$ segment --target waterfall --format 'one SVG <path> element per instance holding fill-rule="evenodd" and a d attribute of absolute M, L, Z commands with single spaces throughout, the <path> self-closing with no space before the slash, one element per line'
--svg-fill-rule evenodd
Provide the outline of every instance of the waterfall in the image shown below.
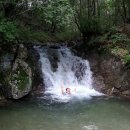
<path fill-rule="evenodd" d="M 61 101 L 68 101 L 71 99 L 89 99 L 94 96 L 98 96 L 103 95 L 95 90 L 94 89 L 92 85 L 92 73 L 90 69 L 89 61 L 83 59 L 73 54 L 70 49 L 66 48 L 55 49 L 44 47 L 35 47 L 35 48 L 38 52 L 40 56 L 39 63 L 41 64 L 41 68 L 43 77 L 43 82 L 45 87 L 45 91 L 44 96 L 45 94 L 47 99 L 47 97 L 51 97 L 52 100 Z M 70 88 L 71 92 L 71 95 L 63 95 L 61 89 L 62 86 L 63 88 L 64 93 L 66 90 L 66 88 Z"/>

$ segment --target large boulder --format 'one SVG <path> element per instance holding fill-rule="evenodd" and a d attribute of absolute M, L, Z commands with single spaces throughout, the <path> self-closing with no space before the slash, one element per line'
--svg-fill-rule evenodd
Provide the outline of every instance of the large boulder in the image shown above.
<path fill-rule="evenodd" d="M 18 54 L 12 67 L 12 70 L 9 76 L 8 77 L 8 82 L 11 89 L 11 97 L 14 99 L 18 99 L 23 97 L 29 93 L 31 91 L 32 87 L 32 72 L 31 68 L 27 62 L 26 60 L 28 56 L 28 52 L 26 48 L 22 44 L 19 46 L 18 53 Z"/>
<path fill-rule="evenodd" d="M 17 59 L 14 66 L 13 70 L 10 75 L 9 74 L 8 80 L 11 90 L 11 97 L 14 99 L 18 99 L 23 97 L 29 93 L 31 91 L 32 87 L 32 74 L 31 69 L 28 64 L 24 61 L 20 59 Z"/>
<path fill-rule="evenodd" d="M 3 92 L 3 96 L 4 95 L 8 98 L 17 99 L 21 98 L 28 94 L 29 94 L 32 89 L 32 70 L 28 60 L 27 61 L 28 56 L 28 52 L 26 48 L 23 44 L 18 45 L 20 46 L 12 46 L 10 47 L 10 51 L 5 50 L 3 54 L 1 55 L 0 68 L 0 73 L 2 76 L 1 80 L 0 81 L 2 87 L 1 92 Z"/>

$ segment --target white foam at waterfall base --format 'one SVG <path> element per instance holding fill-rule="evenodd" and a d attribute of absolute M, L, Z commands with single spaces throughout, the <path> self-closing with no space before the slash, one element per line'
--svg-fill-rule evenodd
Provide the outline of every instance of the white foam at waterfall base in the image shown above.
<path fill-rule="evenodd" d="M 48 52 L 52 50 L 48 49 L 36 47 L 36 48 L 40 55 L 40 60 L 43 77 L 43 81 L 45 85 L 45 92 L 44 94 L 51 96 L 52 99 L 58 101 L 63 102 L 67 102 L 72 99 L 89 99 L 94 96 L 101 96 L 102 94 L 96 91 L 92 86 L 92 73 L 90 69 L 90 66 L 88 61 L 76 56 L 74 56 L 70 50 L 71 49 L 66 48 L 58 49 L 53 50 L 56 55 L 57 55 L 58 59 L 58 67 L 55 72 L 53 71 L 51 63 L 52 61 L 49 59 L 50 53 Z M 61 87 L 63 87 L 65 93 L 66 88 L 70 88 L 71 90 L 71 95 L 66 95 L 68 94 L 63 95 L 61 89 Z M 54 55 L 50 56 L 53 57 L 53 56 Z"/>

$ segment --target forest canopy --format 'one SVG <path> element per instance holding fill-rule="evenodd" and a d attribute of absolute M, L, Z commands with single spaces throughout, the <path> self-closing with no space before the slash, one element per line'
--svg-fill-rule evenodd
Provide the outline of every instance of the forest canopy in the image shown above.
<path fill-rule="evenodd" d="M 120 26 L 126 23 L 130 23 L 130 0 L 54 0 L 1 0 L 0 3 L 0 42 L 2 43 L 7 42 L 11 42 L 16 39 L 30 40 L 35 40 L 44 41 L 44 39 L 51 40 L 51 38 L 61 39 L 63 40 L 76 38 L 77 36 L 81 36 L 89 38 L 91 36 L 100 34 L 108 30 L 114 26 Z"/>

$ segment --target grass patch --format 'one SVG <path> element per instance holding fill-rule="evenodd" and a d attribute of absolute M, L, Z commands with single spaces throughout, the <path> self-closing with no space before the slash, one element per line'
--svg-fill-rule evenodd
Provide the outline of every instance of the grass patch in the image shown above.
<path fill-rule="evenodd" d="M 125 49 L 117 47 L 116 47 L 111 49 L 111 53 L 115 55 L 115 56 L 119 56 L 119 57 L 123 58 L 130 53 L 129 52 L 127 49 Z"/>

